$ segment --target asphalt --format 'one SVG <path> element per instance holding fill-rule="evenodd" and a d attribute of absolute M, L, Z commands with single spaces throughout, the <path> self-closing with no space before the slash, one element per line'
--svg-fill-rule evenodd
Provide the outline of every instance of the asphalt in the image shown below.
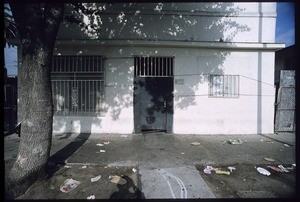
<path fill-rule="evenodd" d="M 50 161 L 55 163 L 76 164 L 83 164 L 115 166 L 136 166 L 140 175 L 141 188 L 145 198 L 215 198 L 215 196 L 194 166 L 196 165 L 205 165 L 236 164 L 266 164 L 265 157 L 272 157 L 282 164 L 291 164 L 296 163 L 295 155 L 295 133 L 284 133 L 264 135 L 253 134 L 249 135 L 189 135 L 154 133 L 146 134 L 54 134 L 53 137 Z M 15 158 L 17 154 L 17 144 L 19 140 L 18 135 L 14 134 L 4 138 L 4 156 L 5 160 Z M 241 144 L 230 144 L 228 140 L 240 140 Z M 101 146 L 96 144 L 103 144 L 103 142 L 109 142 L 109 144 Z M 192 142 L 198 142 L 200 145 L 192 146 Z"/>

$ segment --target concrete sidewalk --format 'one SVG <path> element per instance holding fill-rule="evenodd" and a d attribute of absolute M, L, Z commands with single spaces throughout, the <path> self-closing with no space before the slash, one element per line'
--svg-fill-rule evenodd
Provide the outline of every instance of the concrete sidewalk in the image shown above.
<path fill-rule="evenodd" d="M 50 160 L 56 163 L 79 164 L 90 164 L 114 166 L 137 166 L 140 174 L 142 191 L 146 198 L 214 198 L 215 196 L 196 169 L 194 165 L 201 165 L 205 166 L 209 165 L 236 164 L 268 164 L 264 157 L 271 157 L 276 159 L 276 163 L 283 164 L 290 164 L 295 163 L 295 133 L 263 135 L 251 134 L 253 135 L 181 135 L 157 133 L 150 133 L 146 134 L 130 134 L 126 135 L 116 134 L 67 134 L 53 135 L 53 140 Z M 12 135 L 9 139 L 5 139 L 5 159 L 15 157 L 17 151 L 9 146 L 9 142 L 19 140 Z M 229 144 L 228 141 L 238 139 L 244 143 L 235 145 Z M 109 145 L 99 146 L 96 145 L 105 141 L 109 141 Z M 191 145 L 192 142 L 199 142 L 201 145 L 195 146 Z"/>
<path fill-rule="evenodd" d="M 244 164 L 265 164 L 269 163 L 263 158 L 272 156 L 279 164 L 290 164 L 295 163 L 295 141 L 292 141 L 292 134 L 286 135 L 217 135 L 180 135 L 157 133 L 149 133 L 147 134 L 131 134 L 127 135 L 115 134 L 93 134 L 87 137 L 71 136 L 65 139 L 73 140 L 70 144 L 82 141 L 85 142 L 64 162 L 71 164 L 82 164 L 86 163 L 113 166 L 138 166 L 141 177 L 141 183 L 142 191 L 146 198 L 214 198 L 214 195 L 194 166 L 197 165 Z M 61 140 L 65 140 L 63 136 L 54 136 L 54 145 L 59 145 Z M 234 145 L 227 143 L 230 140 L 239 139 L 244 143 L 238 145 Z M 101 147 L 96 145 L 104 141 L 109 141 L 109 144 Z M 201 144 L 197 146 L 191 145 L 192 142 L 198 142 Z M 100 152 L 100 150 L 105 150 L 105 152 Z M 60 150 L 55 152 L 61 153 Z"/>

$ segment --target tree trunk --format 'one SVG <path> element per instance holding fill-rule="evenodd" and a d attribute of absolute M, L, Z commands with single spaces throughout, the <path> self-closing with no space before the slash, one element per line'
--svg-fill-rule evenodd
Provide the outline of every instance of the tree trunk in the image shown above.
<path fill-rule="evenodd" d="M 53 50 L 54 45 L 59 25 L 62 19 L 63 13 L 63 4 L 59 5 L 46 5 L 44 11 L 40 9 L 40 5 L 36 4 L 16 5 L 12 4 L 11 7 L 17 26 L 21 41 L 22 54 L 21 85 L 21 94 L 22 98 L 21 102 L 22 114 L 21 137 L 17 159 L 8 177 L 8 194 L 7 198 L 12 198 L 24 193 L 29 187 L 33 183 L 37 180 L 42 179 L 46 174 L 46 169 L 47 163 L 50 153 L 52 138 L 53 107 L 52 103 L 51 82 L 51 75 L 50 75 Z"/>

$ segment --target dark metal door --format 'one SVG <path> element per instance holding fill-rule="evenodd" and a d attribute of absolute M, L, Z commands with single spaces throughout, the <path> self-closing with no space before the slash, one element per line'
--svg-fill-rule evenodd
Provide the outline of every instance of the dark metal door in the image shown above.
<path fill-rule="evenodd" d="M 135 127 L 135 132 L 138 133 L 146 131 L 164 131 L 168 133 L 172 133 L 173 113 L 173 77 L 136 77 L 135 80 L 134 103 Z"/>

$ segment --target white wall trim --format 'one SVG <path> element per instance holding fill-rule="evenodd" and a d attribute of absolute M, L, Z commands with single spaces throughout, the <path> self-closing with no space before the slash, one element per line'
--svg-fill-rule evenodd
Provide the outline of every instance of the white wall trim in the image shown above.
<path fill-rule="evenodd" d="M 205 41 L 201 42 L 197 41 L 157 41 L 135 40 L 56 40 L 56 46 L 63 46 L 68 45 L 73 46 L 80 45 L 78 46 L 87 45 L 100 45 L 106 47 L 118 47 L 122 46 L 137 47 L 161 47 L 184 48 L 204 48 L 221 49 L 219 48 L 226 49 L 245 49 L 250 50 L 248 49 L 261 50 L 269 50 L 276 51 L 281 49 L 285 47 L 285 44 L 271 43 L 260 43 L 238 42 L 217 42 Z"/>

